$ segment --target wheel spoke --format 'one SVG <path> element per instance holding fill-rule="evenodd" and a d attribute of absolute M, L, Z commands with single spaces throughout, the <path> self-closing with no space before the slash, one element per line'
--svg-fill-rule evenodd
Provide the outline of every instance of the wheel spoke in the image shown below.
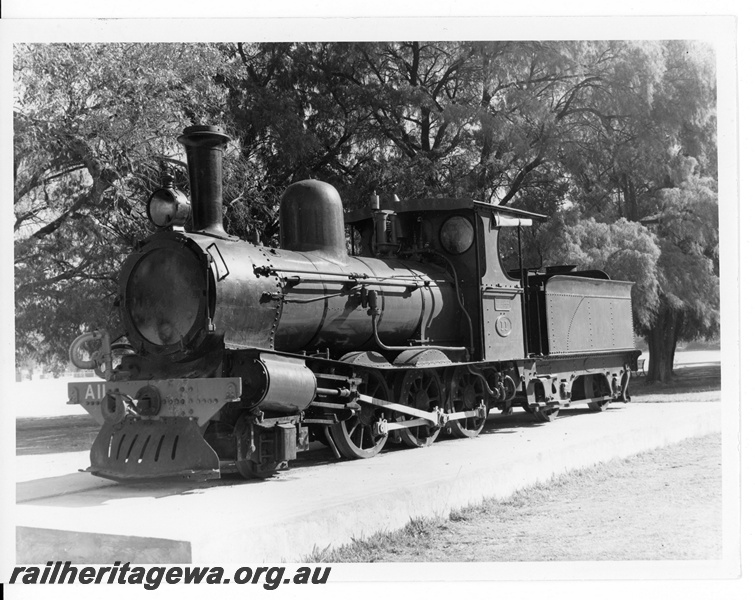
<path fill-rule="evenodd" d="M 440 396 L 441 384 L 437 372 L 430 370 L 411 370 L 404 373 L 400 390 L 398 402 L 407 406 L 430 412 L 440 405 Z M 425 425 L 419 425 L 399 430 L 399 434 L 404 444 L 410 447 L 419 447 L 431 445 L 438 435 L 441 428 Z M 396 420 L 410 420 L 406 415 L 399 415 Z"/>
<path fill-rule="evenodd" d="M 359 459 L 372 457 L 378 454 L 383 448 L 387 440 L 387 436 L 377 437 L 372 433 L 372 426 L 379 418 L 375 407 L 368 404 L 361 404 L 360 412 L 330 427 L 337 448 L 345 458 Z M 358 375 L 362 378 L 362 383 L 359 389 L 360 393 L 380 399 L 386 400 L 390 399 L 389 389 L 383 376 L 378 371 L 364 371 Z M 365 430 L 367 430 L 367 440 L 365 440 Z"/>
<path fill-rule="evenodd" d="M 463 412 L 477 409 L 480 404 L 486 401 L 484 390 L 480 379 L 471 373 L 464 367 L 457 367 L 450 375 L 448 398 L 446 406 L 450 412 Z M 478 435 L 484 426 L 485 418 L 471 417 L 465 417 L 458 420 L 451 421 L 449 427 L 452 434 L 456 437 L 474 437 Z"/>

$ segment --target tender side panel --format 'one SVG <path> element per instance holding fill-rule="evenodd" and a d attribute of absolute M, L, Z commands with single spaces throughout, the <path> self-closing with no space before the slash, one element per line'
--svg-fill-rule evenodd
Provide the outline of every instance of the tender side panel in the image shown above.
<path fill-rule="evenodd" d="M 634 349 L 634 337 L 632 325 L 631 282 L 603 280 L 560 275 L 547 280 L 545 291 L 549 354 L 584 353 L 601 352 L 619 349 Z"/>

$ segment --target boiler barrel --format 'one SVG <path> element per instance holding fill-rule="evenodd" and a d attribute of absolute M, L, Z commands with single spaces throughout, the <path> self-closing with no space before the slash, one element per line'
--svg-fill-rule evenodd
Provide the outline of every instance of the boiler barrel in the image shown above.
<path fill-rule="evenodd" d="M 223 333 L 228 348 L 257 348 L 293 352 L 329 349 L 336 354 L 359 350 L 382 350 L 373 333 L 373 315 L 368 303 L 369 294 L 376 293 L 379 313 L 375 316 L 380 343 L 389 346 L 426 345 L 460 346 L 462 320 L 451 276 L 439 266 L 413 261 L 351 257 L 337 263 L 318 253 L 275 249 L 195 234 L 170 235 L 154 239 L 133 262 L 137 266 L 125 271 L 124 291 L 127 323 L 134 322 L 133 333 L 174 331 L 167 324 L 180 328 L 175 338 L 145 338 L 144 343 L 149 343 L 163 353 L 176 350 L 191 342 L 197 329 L 204 327 L 207 312 L 214 330 Z M 139 280 L 139 265 L 148 263 L 148 258 L 164 256 L 170 252 L 181 258 L 181 262 L 174 261 L 175 272 L 171 276 L 180 280 L 192 274 L 192 285 L 178 295 L 173 294 L 157 316 L 149 321 L 153 326 L 139 330 L 139 315 L 152 315 L 154 302 L 137 311 L 136 299 L 148 296 L 138 284 L 144 279 L 154 283 L 145 289 L 157 298 L 165 287 L 166 275 L 149 271 Z M 185 316 L 176 306 L 188 307 Z"/>
<path fill-rule="evenodd" d="M 407 346 L 409 342 L 458 346 L 460 341 L 459 329 L 460 315 L 454 290 L 448 274 L 442 269 L 433 265 L 393 259 L 382 260 L 352 257 L 340 266 L 314 255 L 281 251 L 281 266 L 285 265 L 288 281 L 297 283 L 285 286 L 281 318 L 275 336 L 275 348 L 282 351 L 325 349 L 341 352 L 355 350 L 380 349 L 373 335 L 373 319 L 366 301 L 368 291 L 377 291 L 380 312 L 377 325 L 380 341 L 387 346 Z"/>

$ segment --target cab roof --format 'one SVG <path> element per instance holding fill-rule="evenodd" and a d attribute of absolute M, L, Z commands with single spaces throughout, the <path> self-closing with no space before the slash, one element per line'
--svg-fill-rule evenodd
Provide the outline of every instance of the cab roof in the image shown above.
<path fill-rule="evenodd" d="M 524 217 L 535 220 L 542 221 L 549 219 L 546 215 L 531 212 L 506 206 L 477 201 L 466 198 L 417 198 L 397 201 L 397 197 L 381 199 L 381 210 L 391 210 L 398 214 L 414 212 L 439 211 L 460 211 L 464 210 L 487 211 L 506 214 L 515 217 Z M 368 207 L 364 207 L 347 211 L 345 217 L 345 223 L 355 223 L 372 218 L 373 211 Z"/>

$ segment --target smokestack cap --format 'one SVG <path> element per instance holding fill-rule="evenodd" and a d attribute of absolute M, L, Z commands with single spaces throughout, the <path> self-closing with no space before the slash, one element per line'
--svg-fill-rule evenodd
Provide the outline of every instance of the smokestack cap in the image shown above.
<path fill-rule="evenodd" d="M 206 144 L 210 139 L 215 138 L 220 145 L 226 143 L 232 139 L 218 126 L 197 125 L 188 127 L 183 130 L 183 134 L 178 141 L 185 145 L 190 144 Z"/>

